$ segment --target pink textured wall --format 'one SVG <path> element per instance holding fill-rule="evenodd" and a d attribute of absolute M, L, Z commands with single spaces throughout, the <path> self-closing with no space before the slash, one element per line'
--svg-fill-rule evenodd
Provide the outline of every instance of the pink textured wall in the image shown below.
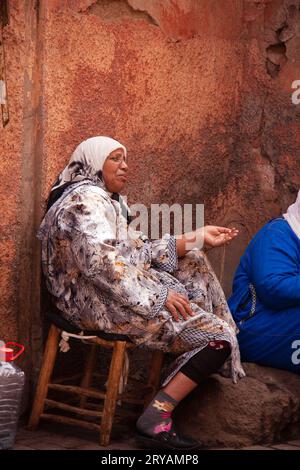
<path fill-rule="evenodd" d="M 259 227 L 270 218 L 279 215 L 294 198 L 300 182 L 299 160 L 300 140 L 298 131 L 300 107 L 291 103 L 292 82 L 300 78 L 300 16 L 298 0 L 98 0 L 41 1 L 38 10 L 33 1 L 26 3 L 26 16 L 31 20 L 24 25 L 23 1 L 14 0 L 10 15 L 10 24 L 5 29 L 5 47 L 9 57 L 7 67 L 11 121 L 1 133 L 3 206 L 1 254 L 2 263 L 1 288 L 4 297 L 0 310 L 0 335 L 10 337 L 15 333 L 24 338 L 29 335 L 36 344 L 34 349 L 38 358 L 40 334 L 39 313 L 34 292 L 38 287 L 38 246 L 34 240 L 34 235 L 49 188 L 79 142 L 93 135 L 110 135 L 122 141 L 128 148 L 131 177 L 128 187 L 129 202 L 160 203 L 205 203 L 206 223 L 237 225 L 242 236 L 225 252 L 216 249 L 212 255 L 213 263 L 228 294 L 234 269 L 247 242 Z M 14 302 L 21 282 L 22 297 L 18 307 Z M 28 320 L 20 323 L 24 331 L 17 331 L 17 321 L 22 315 Z M 29 249 L 24 251 L 23 236 L 27 233 Z M 24 313 L 20 307 L 27 294 L 27 301 Z M 31 117 L 29 132 L 24 131 L 24 126 Z M 27 277 L 31 261 L 33 265 L 33 275 Z M 22 268 L 18 279 L 18 267 L 21 262 Z M 32 221 L 29 232 L 25 224 Z"/>
<path fill-rule="evenodd" d="M 0 121 L 0 148 L 1 152 L 0 181 L 1 188 L 0 195 L 1 216 L 0 223 L 0 264 L 1 268 L 0 283 L 1 300 L 0 307 L 0 341 L 17 340 L 18 283 L 18 255 L 20 216 L 22 206 L 20 193 L 21 183 L 22 163 L 21 159 L 23 135 L 23 100 L 24 78 L 24 58 L 25 52 L 24 11 L 22 5 L 13 4 L 10 10 L 10 23 L 4 28 L 3 39 L 5 45 L 7 88 L 9 104 L 10 121 L 4 130 Z"/>
<path fill-rule="evenodd" d="M 54 177 L 68 159 L 75 145 L 84 138 L 97 134 L 109 134 L 119 139 L 128 146 L 131 178 L 128 188 L 129 201 L 151 203 L 204 203 L 207 223 L 238 225 L 241 231 L 240 240 L 225 253 L 225 266 L 221 267 L 222 250 L 215 251 L 211 256 L 228 294 L 233 272 L 248 239 L 268 219 L 279 214 L 294 197 L 300 181 L 299 160 L 296 156 L 299 150 L 299 137 L 295 130 L 299 124 L 299 108 L 291 103 L 292 82 L 300 76 L 299 57 L 299 11 L 295 1 L 271 0 L 256 2 L 248 0 L 180 0 L 74 1 L 53 3 L 46 32 L 45 95 L 47 125 L 45 133 L 45 158 L 46 172 L 44 190 L 46 194 Z"/>

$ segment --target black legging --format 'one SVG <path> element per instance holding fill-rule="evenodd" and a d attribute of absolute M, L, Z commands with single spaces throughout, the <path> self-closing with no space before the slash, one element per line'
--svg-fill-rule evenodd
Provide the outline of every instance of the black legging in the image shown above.
<path fill-rule="evenodd" d="M 231 350 L 229 344 L 227 345 L 229 346 L 222 349 L 216 349 L 208 345 L 192 357 L 179 371 L 198 384 L 206 377 L 212 374 L 217 372 L 221 367 L 230 354 Z"/>

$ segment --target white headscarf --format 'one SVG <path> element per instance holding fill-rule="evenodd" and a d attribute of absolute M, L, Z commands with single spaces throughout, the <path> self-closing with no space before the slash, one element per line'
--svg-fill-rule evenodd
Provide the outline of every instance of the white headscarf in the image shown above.
<path fill-rule="evenodd" d="M 70 182 L 76 182 L 87 178 L 92 179 L 99 178 L 99 171 L 102 171 L 106 159 L 110 153 L 117 149 L 121 148 L 124 150 L 126 159 L 127 153 L 126 148 L 119 142 L 109 137 L 101 136 L 97 136 L 88 139 L 79 144 L 73 153 L 68 164 L 60 174 L 57 180 L 52 187 L 51 192 Z"/>
<path fill-rule="evenodd" d="M 287 212 L 288 213 L 283 214 L 283 216 L 287 221 L 292 229 L 299 238 L 300 238 L 300 192 L 299 190 L 295 203 L 294 203 L 288 207 Z"/>

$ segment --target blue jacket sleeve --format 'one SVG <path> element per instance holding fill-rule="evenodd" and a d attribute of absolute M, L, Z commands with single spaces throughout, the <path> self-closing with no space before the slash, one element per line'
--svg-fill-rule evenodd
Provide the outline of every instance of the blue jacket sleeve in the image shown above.
<path fill-rule="evenodd" d="M 300 265 L 298 252 L 299 248 L 297 242 L 294 238 L 294 234 L 289 230 L 282 230 L 270 226 L 257 239 L 251 251 L 251 277 L 257 293 L 263 304 L 275 310 L 279 310 L 299 305 L 300 307 L 300 280 L 299 269 Z"/>

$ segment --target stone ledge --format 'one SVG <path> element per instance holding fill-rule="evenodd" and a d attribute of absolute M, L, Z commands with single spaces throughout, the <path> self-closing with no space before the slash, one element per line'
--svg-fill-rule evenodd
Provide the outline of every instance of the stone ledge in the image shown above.
<path fill-rule="evenodd" d="M 236 448 L 276 443 L 299 438 L 300 434 L 300 376 L 286 371 L 263 367 L 253 364 L 244 364 L 247 376 L 236 385 L 230 379 L 217 375 L 210 377 L 179 405 L 175 412 L 175 420 L 180 430 L 186 434 L 200 440 L 208 447 L 232 447 Z"/>

